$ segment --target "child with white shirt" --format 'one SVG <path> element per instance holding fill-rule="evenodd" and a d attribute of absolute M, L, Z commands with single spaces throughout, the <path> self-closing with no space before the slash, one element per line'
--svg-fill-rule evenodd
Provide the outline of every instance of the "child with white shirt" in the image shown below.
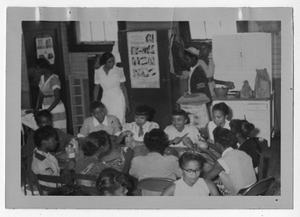
<path fill-rule="evenodd" d="M 184 110 L 180 109 L 172 112 L 172 125 L 167 126 L 164 131 L 168 136 L 171 147 L 188 147 L 192 148 L 195 143 L 200 140 L 203 140 L 198 129 L 195 126 L 189 125 L 189 119 L 188 115 Z"/>
<path fill-rule="evenodd" d="M 107 132 L 108 134 L 117 136 L 120 134 L 121 130 L 121 126 L 120 122 L 117 117 L 116 117 L 112 115 L 107 115 L 107 111 L 105 106 L 102 102 L 98 101 L 93 101 L 90 105 L 90 107 L 91 117 L 86 118 L 80 130 L 80 132 L 77 136 L 78 138 L 83 137 L 85 137 L 91 133 L 96 131 L 103 130 Z"/>
<path fill-rule="evenodd" d="M 124 124 L 123 127 L 122 133 L 120 134 L 119 138 L 124 139 L 122 138 L 126 137 L 125 141 L 128 146 L 133 148 L 135 147 L 144 145 L 144 135 L 148 132 L 149 132 L 153 129 L 159 129 L 159 125 L 155 122 L 149 121 L 149 117 L 153 114 L 153 109 L 147 105 L 140 105 L 136 107 L 135 112 L 134 122 Z"/>

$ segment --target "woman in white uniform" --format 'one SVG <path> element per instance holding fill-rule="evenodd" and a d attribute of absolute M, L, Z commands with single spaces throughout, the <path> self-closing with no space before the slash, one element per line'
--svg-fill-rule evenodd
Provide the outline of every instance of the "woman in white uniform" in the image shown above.
<path fill-rule="evenodd" d="M 126 110 L 130 113 L 130 104 L 128 98 L 127 89 L 125 85 L 126 79 L 124 75 L 123 69 L 115 65 L 115 58 L 111 52 L 105 52 L 100 59 L 100 64 L 104 64 L 100 68 L 95 70 L 94 81 L 95 85 L 94 92 L 94 99 L 95 101 L 98 97 L 100 86 L 102 87 L 103 91 L 101 102 L 107 107 L 108 114 L 116 116 L 119 120 L 122 125 L 125 123 L 125 118 Z"/>

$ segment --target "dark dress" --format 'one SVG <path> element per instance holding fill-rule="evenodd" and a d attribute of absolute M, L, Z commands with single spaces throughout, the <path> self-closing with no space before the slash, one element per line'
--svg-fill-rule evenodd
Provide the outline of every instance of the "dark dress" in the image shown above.
<path fill-rule="evenodd" d="M 239 148 L 239 150 L 246 152 L 252 159 L 253 165 L 254 168 L 258 167 L 260 159 L 260 155 L 257 149 L 257 145 L 255 141 L 251 138 L 248 138 Z"/>
<path fill-rule="evenodd" d="M 191 93 L 202 93 L 206 94 L 209 99 L 212 99 L 208 84 L 207 78 L 206 74 L 204 70 L 201 66 L 197 66 L 193 72 L 191 78 L 190 83 L 190 87 Z M 200 83 L 205 83 L 205 87 L 198 89 L 197 88 L 197 84 L 199 84 Z"/>

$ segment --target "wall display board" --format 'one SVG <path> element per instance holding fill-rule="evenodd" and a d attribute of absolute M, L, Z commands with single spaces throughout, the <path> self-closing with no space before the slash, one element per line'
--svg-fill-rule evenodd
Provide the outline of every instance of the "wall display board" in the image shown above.
<path fill-rule="evenodd" d="M 160 88 L 160 81 L 158 55 L 157 40 L 157 36 L 156 31 L 141 31 L 139 32 L 128 32 L 127 35 L 128 51 L 129 63 L 131 86 L 133 88 Z"/>
<path fill-rule="evenodd" d="M 46 37 L 37 37 L 36 40 L 37 58 L 43 58 L 47 59 L 50 63 L 51 65 L 54 64 L 55 57 L 54 52 L 53 46 L 52 37 L 48 36 Z"/>

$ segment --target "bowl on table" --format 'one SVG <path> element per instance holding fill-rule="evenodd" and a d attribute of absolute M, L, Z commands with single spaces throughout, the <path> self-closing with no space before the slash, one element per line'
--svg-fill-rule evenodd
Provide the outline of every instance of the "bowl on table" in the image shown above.
<path fill-rule="evenodd" d="M 218 88 L 214 88 L 214 91 L 218 97 L 225 97 L 227 94 L 229 90 L 228 88 L 224 87 L 216 87 Z"/>

